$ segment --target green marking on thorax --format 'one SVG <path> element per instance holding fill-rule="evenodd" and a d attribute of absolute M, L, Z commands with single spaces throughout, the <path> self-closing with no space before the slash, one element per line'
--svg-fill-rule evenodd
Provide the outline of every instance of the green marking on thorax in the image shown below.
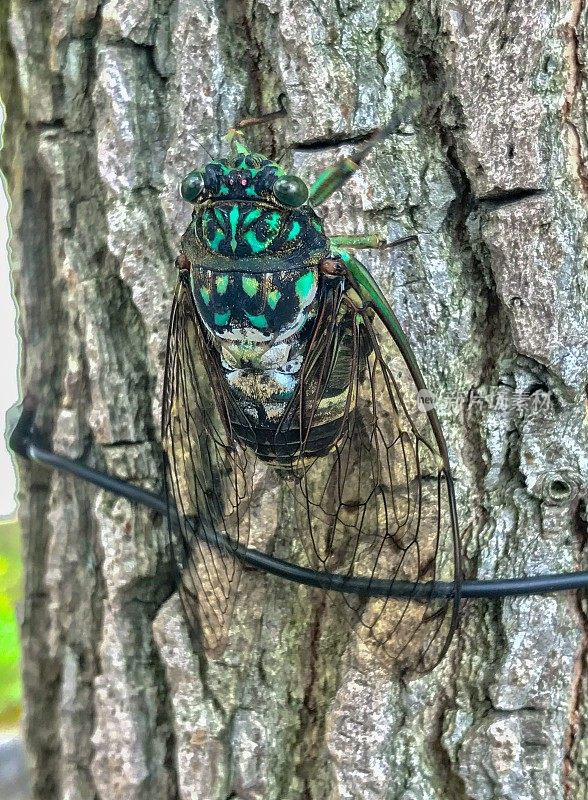
<path fill-rule="evenodd" d="M 224 313 L 214 313 L 214 319 L 215 325 L 220 326 L 224 326 L 229 322 L 232 312 L 228 311 Z"/>
<path fill-rule="evenodd" d="M 304 274 L 295 281 L 295 291 L 301 303 L 305 301 L 314 286 L 314 282 L 315 280 L 313 271 L 311 270 Z"/>
<path fill-rule="evenodd" d="M 224 295 L 228 287 L 229 278 L 227 274 L 221 275 L 216 277 L 215 281 L 216 289 L 219 295 Z"/>
<path fill-rule="evenodd" d="M 288 234 L 287 238 L 288 242 L 294 240 L 298 235 L 300 231 L 300 224 L 294 219 L 291 229 Z"/>
<path fill-rule="evenodd" d="M 231 248 L 234 253 L 238 245 L 237 238 L 237 226 L 239 218 L 239 208 L 236 204 L 231 210 L 229 214 L 229 218 L 231 233 Z"/>
<path fill-rule="evenodd" d="M 277 288 L 268 293 L 267 300 L 268 304 L 272 310 L 275 310 L 278 302 L 281 297 L 281 293 Z"/>
<path fill-rule="evenodd" d="M 244 234 L 244 239 L 251 249 L 253 253 L 257 253 L 261 252 L 267 248 L 267 242 L 259 240 L 253 231 L 247 231 L 245 235 Z"/>
<path fill-rule="evenodd" d="M 246 312 L 246 315 L 254 327 L 259 328 L 264 328 L 268 326 L 267 318 L 263 315 L 251 315 Z"/>
<path fill-rule="evenodd" d="M 253 297 L 257 293 L 259 286 L 259 281 L 255 277 L 243 275 L 242 280 L 242 287 L 244 291 L 249 297 Z"/>
<path fill-rule="evenodd" d="M 200 294 L 205 304 L 208 305 L 210 302 L 210 293 L 209 289 L 205 287 L 201 287 L 200 290 Z"/>
<path fill-rule="evenodd" d="M 212 240 L 209 240 L 209 245 L 212 250 L 217 252 L 220 244 L 225 238 L 224 234 L 218 229 L 217 229 L 214 236 Z"/>
<path fill-rule="evenodd" d="M 277 231 L 280 225 L 281 216 L 279 212 L 274 212 L 268 217 L 267 224 L 270 230 L 273 232 Z"/>
<path fill-rule="evenodd" d="M 246 226 L 260 217 L 262 212 L 258 209 L 254 209 L 247 213 L 243 220 L 243 225 Z"/>
<path fill-rule="evenodd" d="M 222 231 L 217 227 L 213 238 L 211 240 L 206 232 L 208 224 L 212 219 L 212 217 L 209 211 L 205 211 L 202 218 L 204 230 L 204 235 L 209 244 L 210 248 L 214 251 L 217 251 L 220 244 L 224 239 L 224 235 Z M 218 214 L 217 216 L 217 222 L 218 220 Z"/>
<path fill-rule="evenodd" d="M 250 230 L 245 233 L 243 238 L 255 254 L 262 252 L 267 248 L 268 242 L 264 239 L 259 239 L 254 231 Z M 279 212 L 275 212 L 268 217 L 267 222 L 268 227 L 271 231 L 275 231 L 279 228 L 281 216 Z M 245 225 L 249 225 L 261 216 L 262 212 L 258 209 L 254 209 L 245 216 L 243 223 Z"/>

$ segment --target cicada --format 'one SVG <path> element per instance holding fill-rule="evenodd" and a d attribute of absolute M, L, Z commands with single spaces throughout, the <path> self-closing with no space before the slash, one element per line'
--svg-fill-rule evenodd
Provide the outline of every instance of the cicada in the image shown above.
<path fill-rule="evenodd" d="M 287 497 L 284 507 L 292 510 L 299 563 L 331 573 L 425 583 L 452 581 L 457 589 L 452 597 L 369 598 L 344 595 L 351 622 L 361 638 L 402 667 L 421 672 L 432 669 L 447 650 L 458 616 L 459 540 L 456 506 L 446 444 L 434 408 L 421 408 L 426 386 L 409 342 L 381 288 L 352 251 L 384 245 L 380 235 L 328 235 L 316 209 L 345 184 L 374 145 L 392 132 L 394 121 L 352 156 L 343 158 L 320 174 L 311 186 L 263 155 L 250 151 L 240 130 L 228 133 L 231 155 L 190 171 L 181 184 L 181 196 L 194 207 L 176 262 L 178 277 L 171 316 L 164 383 L 162 432 L 167 492 L 180 517 L 180 535 L 171 538 L 180 576 L 180 593 L 188 621 L 212 656 L 221 652 L 226 644 L 243 566 L 233 551 L 237 545 L 247 544 L 252 528 L 263 525 L 263 504 L 275 507 L 276 491 Z"/>

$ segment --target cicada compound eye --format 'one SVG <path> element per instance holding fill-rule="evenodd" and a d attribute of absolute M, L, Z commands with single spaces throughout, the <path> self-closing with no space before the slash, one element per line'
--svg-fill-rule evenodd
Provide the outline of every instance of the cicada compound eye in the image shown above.
<path fill-rule="evenodd" d="M 307 201 L 309 194 L 308 188 L 304 182 L 299 177 L 288 175 L 277 179 L 273 187 L 273 191 L 274 195 L 279 202 L 286 206 L 295 208 L 301 206 Z"/>
<path fill-rule="evenodd" d="M 180 188 L 180 192 L 183 199 L 189 202 L 194 203 L 203 192 L 204 188 L 204 179 L 200 171 L 194 169 L 183 178 Z"/>

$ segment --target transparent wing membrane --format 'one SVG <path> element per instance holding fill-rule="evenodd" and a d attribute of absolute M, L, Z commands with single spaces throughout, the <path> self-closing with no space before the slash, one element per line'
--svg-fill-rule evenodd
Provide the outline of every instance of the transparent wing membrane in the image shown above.
<path fill-rule="evenodd" d="M 250 424 L 224 385 L 219 359 L 200 327 L 187 281 L 178 286 L 170 328 L 164 399 L 163 439 L 167 460 L 166 478 L 170 496 L 182 517 L 182 535 L 172 541 L 181 577 L 181 592 L 188 619 L 211 652 L 219 652 L 225 644 L 241 568 L 231 551 L 231 543 L 247 544 L 250 528 L 259 536 L 255 519 L 268 519 L 276 505 L 275 492 L 264 491 L 266 486 L 278 486 L 290 508 L 295 508 L 296 534 L 302 545 L 302 565 L 350 576 L 417 582 L 452 581 L 457 585 L 458 537 L 453 490 L 438 426 L 418 405 L 419 391 L 400 346 L 383 320 L 342 279 L 328 281 L 306 351 L 299 386 L 276 427 L 263 433 L 264 446 L 281 453 L 279 467 L 261 463 L 254 450 L 242 446 L 234 431 Z M 384 660 L 408 671 L 424 672 L 434 667 L 446 650 L 458 618 L 452 599 L 373 599 L 344 594 L 346 616 L 360 638 Z M 197 537 L 197 524 L 213 538 L 220 533 L 229 542 L 219 549 Z M 293 454 L 284 461 L 285 441 Z"/>
<path fill-rule="evenodd" d="M 244 451 L 231 451 L 227 444 L 226 425 L 222 418 L 222 393 L 216 405 L 209 388 L 213 365 L 205 365 L 205 349 L 189 286 L 181 281 L 177 289 L 171 316 L 165 377 L 162 430 L 167 490 L 179 513 L 181 534 L 171 533 L 172 550 L 180 575 L 180 593 L 188 621 L 210 652 L 220 652 L 226 643 L 227 630 L 241 572 L 241 565 L 232 555 L 230 543 L 247 544 L 248 532 L 246 512 L 251 466 Z M 199 529 L 208 534 L 208 539 L 198 536 Z"/>
<path fill-rule="evenodd" d="M 332 364 L 338 343 L 348 368 L 345 409 L 336 446 L 328 454 L 292 465 L 295 479 L 287 484 L 298 513 L 298 526 L 311 567 L 349 575 L 415 582 L 456 581 L 457 535 L 452 487 L 429 416 L 418 408 L 418 388 L 402 355 L 381 320 L 370 309 L 358 308 L 344 293 L 336 310 L 338 326 L 326 326 L 323 341 L 315 342 L 313 364 L 304 380 L 306 419 L 314 420 L 341 364 Z M 388 599 L 369 600 L 346 594 L 349 616 L 358 634 L 390 662 L 414 671 L 427 671 L 433 667 L 445 652 L 455 625 L 455 610 L 448 600 L 423 601 Z"/>

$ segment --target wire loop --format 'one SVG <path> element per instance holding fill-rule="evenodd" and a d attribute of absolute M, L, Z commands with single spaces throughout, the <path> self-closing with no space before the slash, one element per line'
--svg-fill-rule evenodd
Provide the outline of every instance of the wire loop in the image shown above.
<path fill-rule="evenodd" d="M 200 528 L 197 535 L 213 547 L 222 547 L 251 568 L 269 573 L 290 581 L 321 589 L 370 597 L 392 597 L 428 601 L 434 598 L 452 597 L 455 585 L 450 582 L 426 582 L 416 583 L 349 576 L 306 568 L 274 557 L 255 549 L 236 544 L 223 536 Z M 21 415 L 9 439 L 9 447 L 18 455 L 51 468 L 63 471 L 139 505 L 149 508 L 169 520 L 174 527 L 180 526 L 177 511 L 168 505 L 165 497 L 141 488 L 111 475 L 89 467 L 81 462 L 53 452 L 45 446 L 41 435 L 34 425 L 37 401 L 31 394 L 24 399 Z M 460 596 L 464 598 L 480 598 L 491 599 L 583 589 L 588 586 L 588 571 L 486 580 L 466 580 L 461 583 Z"/>

